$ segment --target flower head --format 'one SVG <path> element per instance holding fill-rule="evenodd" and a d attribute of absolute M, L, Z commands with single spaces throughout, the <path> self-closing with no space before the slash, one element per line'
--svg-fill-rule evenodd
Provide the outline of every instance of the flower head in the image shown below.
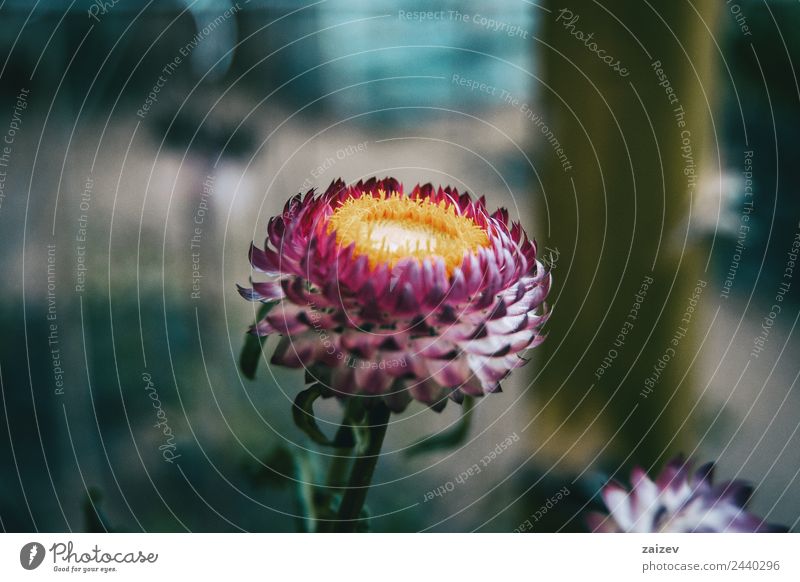
<path fill-rule="evenodd" d="M 282 214 L 271 218 L 264 250 L 251 246 L 250 259 L 253 269 L 264 274 L 268 280 L 253 282 L 250 289 L 240 288 L 240 293 L 249 300 L 275 304 L 251 331 L 257 335 L 282 334 L 271 362 L 290 367 L 304 367 L 341 397 L 355 394 L 382 397 L 393 410 L 402 410 L 412 397 L 440 410 L 449 398 L 460 402 L 465 394 L 477 396 L 496 391 L 509 372 L 525 363 L 521 353 L 543 341 L 539 329 L 548 316 L 543 302 L 550 287 L 550 276 L 536 259 L 536 247 L 518 223 L 509 224 L 507 210 L 487 211 L 484 198 L 476 200 L 453 189 L 418 184 L 409 195 L 395 179 L 371 180 L 347 187 L 341 180 L 334 181 L 323 195 L 297 195 L 287 203 Z"/>
<path fill-rule="evenodd" d="M 632 488 L 630 492 L 617 483 L 610 483 L 603 488 L 602 496 L 610 515 L 595 513 L 588 515 L 589 528 L 595 532 L 669 532 L 673 533 L 754 532 L 781 531 L 780 527 L 768 524 L 745 509 L 753 488 L 739 480 L 713 484 L 713 463 L 708 463 L 692 473 L 692 465 L 679 457 L 669 462 L 654 483 L 641 468 L 633 469 L 631 477 Z"/>

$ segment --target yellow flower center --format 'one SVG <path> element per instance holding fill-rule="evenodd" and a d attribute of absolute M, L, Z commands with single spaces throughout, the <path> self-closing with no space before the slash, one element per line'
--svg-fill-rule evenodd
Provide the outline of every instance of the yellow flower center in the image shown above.
<path fill-rule="evenodd" d="M 349 198 L 333 212 L 328 224 L 328 232 L 336 231 L 337 242 L 344 247 L 355 243 L 356 254 L 367 254 L 371 266 L 384 263 L 391 265 L 405 258 L 423 259 L 434 256 L 443 258 L 448 273 L 461 264 L 464 254 L 489 245 L 487 233 L 470 219 L 457 214 L 455 207 L 443 201 L 435 204 L 426 199 L 415 199 L 395 193 L 387 196 L 385 192 L 379 190 L 379 197 L 364 195 L 358 198 Z"/>

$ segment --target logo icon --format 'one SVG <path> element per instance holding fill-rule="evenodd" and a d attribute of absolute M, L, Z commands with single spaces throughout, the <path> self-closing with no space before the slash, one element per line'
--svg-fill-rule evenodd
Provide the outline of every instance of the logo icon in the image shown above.
<path fill-rule="evenodd" d="M 23 568 L 27 570 L 33 570 L 40 566 L 45 557 L 45 549 L 43 545 L 37 542 L 29 542 L 23 546 L 20 552 L 20 562 Z"/>

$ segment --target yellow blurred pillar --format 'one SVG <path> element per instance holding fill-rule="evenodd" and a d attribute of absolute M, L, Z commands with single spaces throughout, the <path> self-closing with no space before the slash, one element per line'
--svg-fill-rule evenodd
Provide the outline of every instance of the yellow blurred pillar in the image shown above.
<path fill-rule="evenodd" d="M 710 127 L 714 108 L 713 73 L 716 51 L 711 33 L 718 11 L 717 3 L 661 2 L 610 0 L 599 1 L 546 2 L 535 47 L 546 86 L 540 86 L 544 118 L 553 135 L 534 130 L 546 203 L 538 208 L 540 246 L 557 250 L 552 299 L 556 310 L 548 325 L 549 338 L 536 355 L 539 364 L 534 385 L 535 448 L 552 436 L 543 451 L 548 462 L 562 457 L 570 469 L 580 469 L 600 458 L 607 467 L 657 464 L 679 451 L 690 451 L 694 444 L 689 413 L 696 400 L 693 369 L 698 341 L 706 330 L 696 312 L 687 322 L 686 311 L 711 307 L 716 299 L 704 270 L 706 256 L 701 257 L 689 223 L 691 206 L 699 193 L 701 156 L 706 171 L 715 169 L 717 144 Z M 697 300 L 690 299 L 700 284 Z"/>

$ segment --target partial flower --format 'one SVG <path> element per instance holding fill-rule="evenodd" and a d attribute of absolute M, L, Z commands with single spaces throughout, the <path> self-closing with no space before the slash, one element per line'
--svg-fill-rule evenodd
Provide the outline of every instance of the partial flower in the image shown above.
<path fill-rule="evenodd" d="M 707 463 L 692 473 L 692 464 L 678 457 L 667 464 L 654 483 L 641 468 L 632 470 L 631 478 L 632 488 L 630 492 L 617 483 L 610 483 L 603 488 L 602 497 L 610 515 L 593 512 L 588 517 L 589 528 L 594 532 L 659 532 L 682 533 L 741 532 L 766 532 L 785 531 L 785 528 L 768 524 L 745 509 L 753 488 L 740 480 L 713 484 L 713 463 Z"/>
<path fill-rule="evenodd" d="M 348 187 L 338 179 L 320 196 L 311 191 L 288 200 L 283 213 L 270 219 L 264 249 L 251 246 L 250 259 L 253 269 L 267 278 L 239 291 L 247 299 L 275 305 L 250 331 L 260 336 L 279 334 L 283 336 L 272 357 L 273 364 L 306 368 L 312 378 L 327 384 L 338 396 L 361 395 L 382 397 L 392 410 L 402 410 L 412 398 L 440 410 L 449 398 L 461 403 L 464 395 L 478 396 L 500 390 L 500 383 L 511 371 L 527 362 L 521 354 L 544 340 L 539 330 L 548 317 L 544 302 L 552 280 L 536 256 L 536 247 L 518 223 L 510 223 L 505 208 L 489 213 L 483 197 L 477 200 L 455 189 L 418 185 L 407 195 L 397 179 L 372 179 Z"/>

